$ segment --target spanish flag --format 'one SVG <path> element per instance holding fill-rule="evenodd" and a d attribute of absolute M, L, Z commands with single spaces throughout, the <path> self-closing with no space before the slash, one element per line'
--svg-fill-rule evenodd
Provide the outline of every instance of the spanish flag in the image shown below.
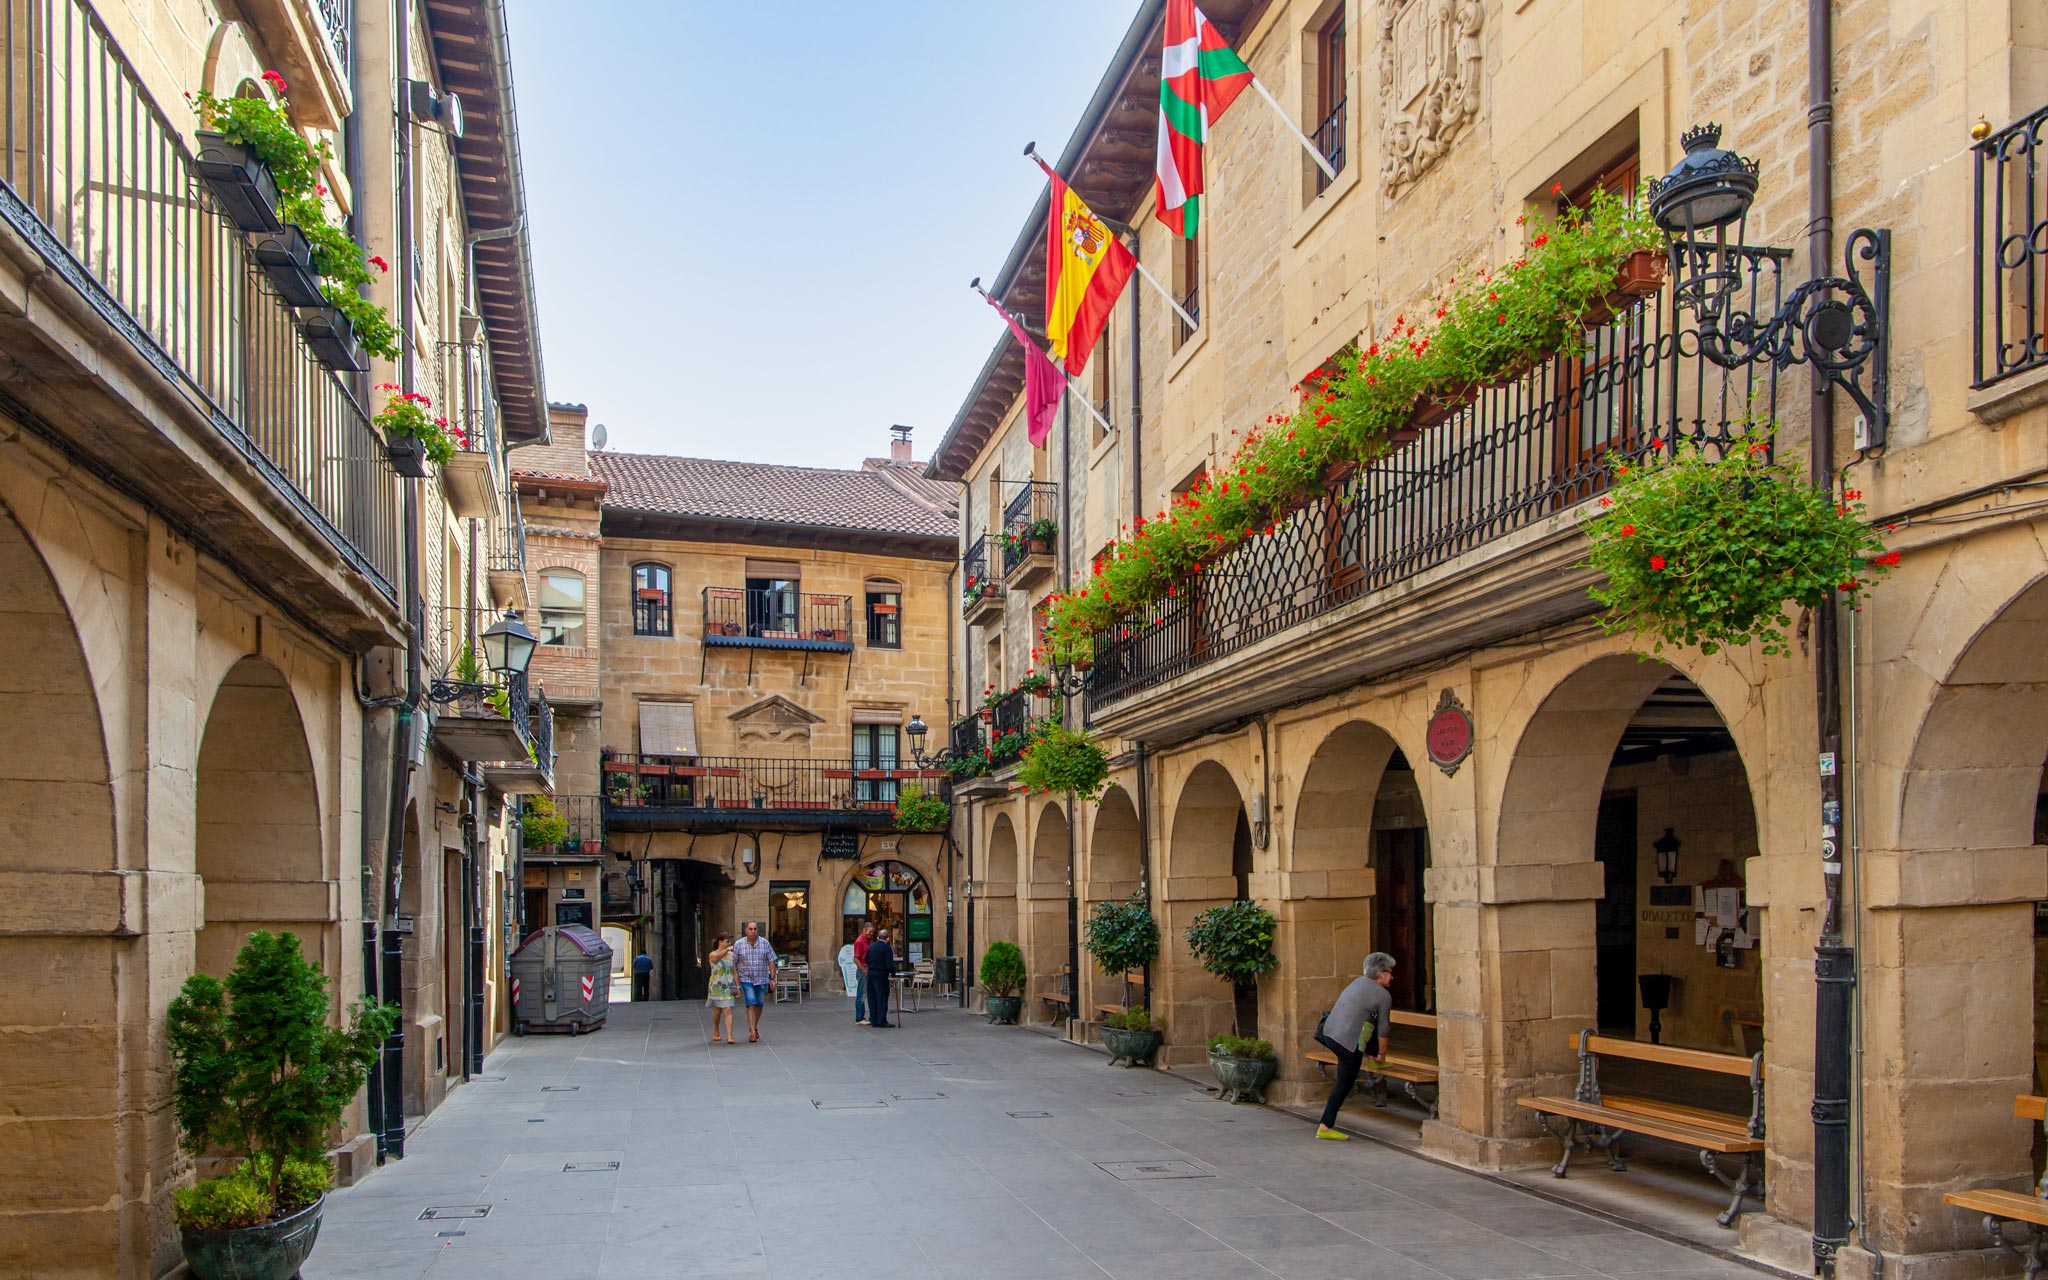
<path fill-rule="evenodd" d="M 1048 217 L 1046 330 L 1050 354 L 1072 375 L 1080 375 L 1109 317 L 1111 310 L 1135 268 L 1135 260 L 1109 229 L 1050 167 L 1038 161 L 1052 183 Z"/>

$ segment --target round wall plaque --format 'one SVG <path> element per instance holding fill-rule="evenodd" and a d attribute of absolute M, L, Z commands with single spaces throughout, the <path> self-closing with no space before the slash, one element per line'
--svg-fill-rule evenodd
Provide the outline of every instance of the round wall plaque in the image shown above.
<path fill-rule="evenodd" d="M 1448 775 L 1453 775 L 1472 750 L 1474 736 L 1473 721 L 1452 690 L 1447 689 L 1441 692 L 1439 703 L 1426 726 L 1425 745 L 1429 759 Z"/>

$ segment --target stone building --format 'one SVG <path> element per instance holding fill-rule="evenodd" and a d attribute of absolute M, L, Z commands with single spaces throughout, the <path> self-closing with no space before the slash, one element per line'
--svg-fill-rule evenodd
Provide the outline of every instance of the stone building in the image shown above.
<path fill-rule="evenodd" d="M 401 945 L 386 901 L 389 832 L 412 839 L 404 877 L 418 895 L 422 846 L 460 844 L 438 803 L 463 797 L 433 758 L 415 775 L 413 727 L 431 717 L 422 687 L 407 698 L 408 598 L 465 582 L 475 558 L 439 560 L 429 585 L 411 545 L 462 546 L 503 522 L 502 445 L 544 437 L 537 326 L 518 217 L 520 179 L 501 6 L 483 1 L 417 8 L 402 40 L 387 6 L 62 1 L 0 8 L 7 150 L 0 153 L 0 324 L 8 371 L 0 397 L 0 555 L 6 556 L 7 738 L 0 783 L 15 830 L 0 855 L 0 953 L 12 978 L 0 1007 L 0 1071 L 10 1102 L 0 1133 L 0 1273 L 155 1277 L 178 1264 L 170 1194 L 192 1176 L 171 1112 L 163 1013 L 188 975 L 224 972 L 251 931 L 289 930 L 327 974 L 338 1001 L 405 987 L 407 1067 L 348 1115 L 334 1146 L 340 1176 L 352 1180 L 439 1095 L 440 993 L 426 980 L 377 981 L 379 938 Z M 404 359 L 353 371 L 317 342 L 257 253 L 263 237 L 238 231 L 197 168 L 193 92 L 267 97 L 269 69 L 289 84 L 291 121 L 334 148 L 320 175 L 331 209 L 362 245 L 397 266 L 377 289 L 408 346 Z M 376 381 L 420 385 L 447 402 L 478 445 L 437 478 L 396 479 L 370 421 Z M 418 903 L 402 962 L 413 974 L 441 973 L 449 950 L 440 906 Z M 447 132 L 449 94 L 462 96 L 471 131 L 459 141 Z M 409 786 L 411 804 L 392 805 L 393 782 Z M 487 863 L 482 817 L 472 864 Z"/>
<path fill-rule="evenodd" d="M 962 580 L 986 564 L 1015 480 L 1054 479 L 1061 532 L 1046 576 L 967 593 L 955 689 L 963 699 L 1016 684 L 1046 582 L 1080 581 L 1102 547 L 1231 459 L 1240 440 L 1348 343 L 1378 340 L 1466 272 L 1511 260 L 1563 207 L 1673 169 L 1682 129 L 1711 119 L 1762 170 L 1740 257 L 1766 316 L 1804 280 L 1841 272 L 1852 227 L 1890 230 L 1888 435 L 1837 394 L 1828 421 L 1839 463 L 1904 561 L 1845 627 L 1848 940 L 1858 951 L 1853 1272 L 1882 1255 L 1916 1275 L 1974 1273 L 1994 1260 L 1979 1217 L 1942 1202 L 1960 1188 L 2030 1186 L 2033 1128 L 2014 1115 L 2014 1094 L 2038 1092 L 2034 920 L 2048 880 L 2038 821 L 2048 668 L 2036 635 L 2045 566 L 2032 489 L 2047 438 L 2038 250 L 2020 229 L 2040 174 L 2013 160 L 2041 138 L 2048 55 L 2023 2 L 1949 9 L 1903 0 L 1808 6 L 1569 0 L 1215 0 L 1202 7 L 1338 171 L 1330 180 L 1251 93 L 1211 127 L 1200 238 L 1182 243 L 1153 216 L 1161 3 L 1144 4 L 1056 166 L 1197 319 L 1192 327 L 1134 282 L 1082 381 L 1117 429 L 1099 436 L 1076 406 L 1045 452 L 1023 443 L 1021 350 L 1000 338 L 932 459 L 931 475 L 964 481 Z M 1542 1167 L 1560 1151 L 1518 1099 L 1573 1091 L 1582 1030 L 1722 1053 L 1764 1055 L 1767 1192 L 1737 1222 L 1743 1250 L 1805 1267 L 1813 1208 L 1814 949 L 1820 935 L 1822 833 L 1813 654 L 1640 652 L 1598 627 L 1577 522 L 1622 464 L 1679 435 L 1722 441 L 1767 420 L 1783 456 L 1804 456 L 1814 421 L 1811 371 L 1709 363 L 1667 288 L 1585 335 L 1585 348 L 1492 390 L 1189 581 L 1180 598 L 1098 641 L 1087 693 L 1070 704 L 1115 753 L 1111 787 L 1094 806 L 1005 797 L 1000 769 L 959 833 L 978 892 L 974 950 L 1005 936 L 1025 943 L 1036 993 L 1056 993 L 1072 954 L 1068 916 L 1137 889 L 1149 898 L 1168 940 L 1148 984 L 1173 1063 L 1199 1062 L 1205 1038 L 1243 1019 L 1280 1047 L 1279 1098 L 1304 1102 L 1327 1087 L 1301 1051 L 1369 949 L 1395 954 L 1398 1005 L 1435 1022 L 1405 1042 L 1437 1063 L 1439 1090 L 1415 1137 L 1423 1151 L 1476 1168 Z M 1181 936 L 1195 913 L 1232 897 L 1258 900 L 1277 915 L 1280 965 L 1246 1002 L 1198 969 Z M 1042 199 L 994 279 L 995 294 L 1034 325 L 1044 310 Z M 1810 123 L 1832 120 L 1819 224 L 1834 234 L 1819 264 L 1810 249 Z M 1832 111 L 1809 112 L 1808 50 L 1831 42 Z M 1075 1035 L 1120 984 L 1082 964 Z M 1644 1006 L 1642 976 L 1671 978 L 1665 1007 Z M 1607 1184 L 1575 1165 L 1566 1192 Z M 1728 1196 L 1699 1176 L 1702 1205 Z"/>
<path fill-rule="evenodd" d="M 821 995 L 852 918 L 873 915 L 905 930 L 907 960 L 954 954 L 955 857 L 947 835 L 896 831 L 895 799 L 907 785 L 938 793 L 944 775 L 916 768 L 904 727 L 921 714 L 945 723 L 955 511 L 952 485 L 926 480 L 901 427 L 888 455 L 848 471 L 611 452 L 589 447 L 586 409 L 556 404 L 551 442 L 513 455 L 539 647 L 532 669 L 557 706 L 558 805 L 571 830 L 559 847 L 525 849 L 521 907 L 528 926 L 576 920 L 612 927 L 655 961 L 654 999 L 702 997 L 710 935 L 758 919 L 782 955 L 813 962 L 814 990 Z"/>

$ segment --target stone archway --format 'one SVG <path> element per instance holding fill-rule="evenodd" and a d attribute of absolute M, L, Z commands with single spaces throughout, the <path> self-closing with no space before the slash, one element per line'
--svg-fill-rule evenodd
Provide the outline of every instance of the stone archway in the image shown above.
<path fill-rule="evenodd" d="M 1936 667 L 1924 710 L 1896 746 L 1880 738 L 1864 777 L 1869 838 L 1859 852 L 1865 897 L 1858 954 L 1864 1021 L 1875 1052 L 1862 1082 L 1865 1115 L 1894 1118 L 1867 1126 L 1864 1140 L 1871 1181 L 1868 1228 L 1884 1249 L 1918 1253 L 1983 1247 L 1982 1220 L 1941 1203 L 1944 1192 L 1985 1185 L 2031 1186 L 2031 1126 L 2013 1116 L 2012 1097 L 2035 1092 L 2047 1037 L 2040 976 L 2048 962 L 2048 940 L 2036 936 L 2037 904 L 2048 897 L 2048 782 L 2042 774 L 2048 736 L 2048 579 L 2037 579 L 2002 604 L 1972 634 L 1954 635 L 1958 615 L 1968 619 L 1981 583 L 1974 578 L 1957 590 L 1938 590 L 1919 613 L 1930 631 L 1943 619 L 1941 646 L 1916 633 L 1904 658 L 1885 671 L 1887 688 L 1908 687 L 1934 654 L 1956 653 L 1946 670 Z"/>
<path fill-rule="evenodd" d="M 1689 670 L 1627 652 L 1598 657 L 1571 670 L 1543 696 L 1512 745 L 1490 849 L 1481 855 L 1472 901 L 1438 907 L 1439 937 L 1470 940 L 1456 948 L 1439 943 L 1443 972 L 1471 977 L 1443 988 L 1445 1056 L 1484 1074 L 1455 1087 L 1446 1069 L 1442 1125 L 1460 1131 L 1459 1155 L 1478 1164 L 1516 1164 L 1556 1158 L 1514 1099 L 1534 1092 L 1570 1092 L 1576 1079 L 1575 1035 L 1592 1028 L 1625 1038 L 1651 1039 L 1638 978 L 1645 972 L 1675 978 L 1661 1034 L 1664 1042 L 1735 1054 L 1762 1012 L 1763 912 L 1747 903 L 1743 876 L 1758 847 L 1755 789 L 1738 740 L 1758 734 L 1755 692 L 1730 715 L 1688 673 L 1725 685 L 1726 668 L 1688 654 Z M 1695 945 L 1692 912 L 1695 891 L 1732 887 L 1742 928 L 1731 972 L 1718 967 L 1720 952 Z M 1674 830 L 1682 847 L 1671 884 L 1659 884 L 1654 844 Z"/>
<path fill-rule="evenodd" d="M 1192 769 L 1175 798 L 1163 873 L 1154 889 L 1162 934 L 1162 962 L 1156 973 L 1155 1009 L 1161 1009 L 1167 1021 L 1166 1061 L 1175 1064 L 1202 1061 L 1208 1036 L 1230 1033 L 1244 1014 L 1256 1015 L 1256 995 L 1242 1001 L 1252 1007 L 1239 1010 L 1236 992 L 1203 970 L 1185 943 L 1186 930 L 1203 910 L 1249 894 L 1251 838 L 1240 787 L 1228 769 L 1216 760 L 1203 760 Z"/>
<path fill-rule="evenodd" d="M 167 1112 L 144 1103 L 165 1098 L 161 1080 L 149 1080 L 142 998 L 157 990 L 167 1000 L 182 973 L 181 946 L 148 928 L 141 913 L 125 921 L 114 796 L 98 698 L 78 628 L 39 549 L 4 504 L 0 504 L 0 650 L 9 655 L 0 672 L 0 807 L 8 833 L 0 843 L 0 887 L 12 920 L 0 944 L 0 960 L 17 994 L 6 1028 L 11 1186 L 35 1191 L 0 1201 L 0 1238 L 14 1242 L 0 1257 L 95 1257 L 110 1266 L 115 1240 L 138 1241 L 156 1203 L 133 1181 L 135 1169 L 175 1170 Z M 163 916 L 174 921 L 190 907 L 190 884 L 181 876 L 152 881 Z M 164 845 L 176 841 L 176 815 Z"/>
<path fill-rule="evenodd" d="M 195 940 L 198 971 L 222 976 L 230 969 L 243 942 L 256 930 L 297 933 L 307 956 L 326 967 L 334 965 L 335 886 L 324 874 L 323 834 L 311 754 L 297 704 L 281 672 L 267 660 L 254 656 L 241 659 L 227 672 L 215 694 L 200 743 L 196 776 L 196 868 L 206 889 L 205 925 Z"/>
<path fill-rule="evenodd" d="M 976 880 L 975 909 L 977 913 L 975 932 L 976 955 L 970 958 L 972 968 L 971 979 L 978 982 L 981 956 L 992 943 L 999 941 L 1018 943 L 1019 848 L 1015 828 L 1008 813 L 998 813 L 991 827 L 986 853 Z"/>
<path fill-rule="evenodd" d="M 1068 964 L 1069 829 L 1064 800 L 1056 797 L 1045 802 L 1038 810 L 1032 841 L 1028 884 L 1025 890 L 1027 968 L 1031 978 L 1030 997 L 1060 991 L 1063 968 Z"/>
<path fill-rule="evenodd" d="M 1102 902 L 1123 902 L 1138 894 L 1145 884 L 1143 851 L 1141 847 L 1137 810 L 1131 794 L 1121 786 L 1109 786 L 1096 803 L 1088 840 L 1086 873 L 1078 890 L 1082 897 L 1084 937 L 1086 913 Z M 1091 959 L 1084 959 L 1083 966 L 1087 981 L 1083 996 L 1083 1013 L 1092 1018 L 1097 1006 L 1125 1003 L 1126 989 L 1122 976 L 1105 972 Z M 1133 1003 L 1142 1003 L 1143 992 L 1133 987 L 1129 994 Z"/>

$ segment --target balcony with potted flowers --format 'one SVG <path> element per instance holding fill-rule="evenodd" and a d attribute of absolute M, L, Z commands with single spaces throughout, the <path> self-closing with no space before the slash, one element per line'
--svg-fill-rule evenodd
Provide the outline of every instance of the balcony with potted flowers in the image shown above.
<path fill-rule="evenodd" d="M 457 759 L 481 764 L 533 766 L 533 782 L 546 781 L 546 786 L 526 785 L 521 790 L 551 790 L 553 766 L 550 717 L 543 697 L 538 704 L 539 719 L 547 726 L 544 734 L 536 730 L 536 703 L 527 683 L 527 668 L 538 641 L 511 609 L 478 632 L 474 628 L 479 616 L 464 608 L 443 608 L 429 637 L 428 656 L 434 672 L 428 696 L 433 708 L 432 730 L 436 743 Z M 544 765 L 540 757 L 543 748 L 550 752 Z"/>
<path fill-rule="evenodd" d="M 1053 577 L 1059 528 L 1057 520 L 1058 487 L 1052 482 L 1030 481 L 1020 485 L 1018 493 L 1005 505 L 1000 541 L 1003 584 L 1009 589 L 1026 591 Z"/>
<path fill-rule="evenodd" d="M 973 542 L 961 560 L 962 606 L 963 615 L 968 626 L 999 625 L 1005 602 L 1005 589 L 999 577 L 1001 567 L 993 561 L 989 537 L 985 533 Z M 993 555 L 1000 555 L 1000 544 L 993 549 Z"/>
<path fill-rule="evenodd" d="M 916 781 L 928 792 L 936 790 L 947 776 L 942 769 L 917 767 L 895 759 L 873 761 L 694 756 L 662 756 L 606 751 L 601 763 L 605 784 L 605 823 L 608 830 L 729 830 L 735 828 L 831 826 L 892 829 L 896 823 L 896 805 L 903 786 Z"/>

